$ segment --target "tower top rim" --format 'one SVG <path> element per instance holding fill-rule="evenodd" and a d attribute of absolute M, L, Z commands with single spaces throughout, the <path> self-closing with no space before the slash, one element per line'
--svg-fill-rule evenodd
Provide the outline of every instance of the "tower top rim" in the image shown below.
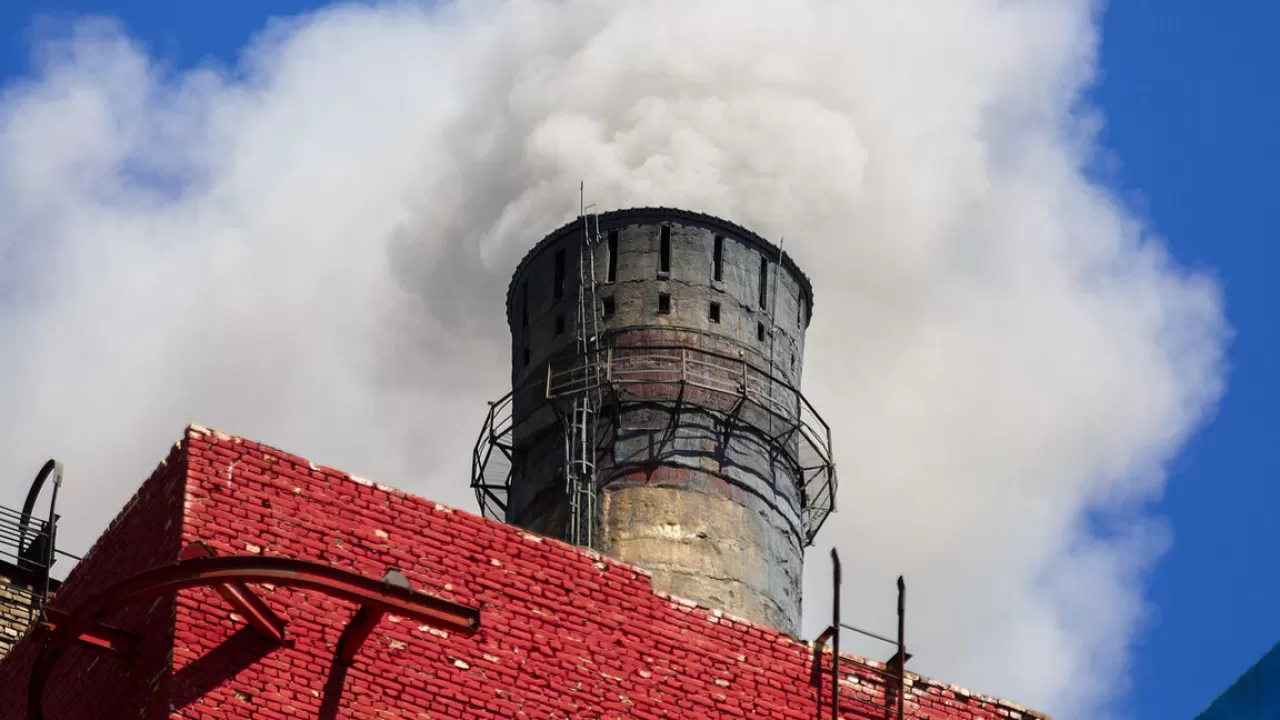
<path fill-rule="evenodd" d="M 776 263 L 780 257 L 782 264 L 797 280 L 803 290 L 805 302 L 805 324 L 811 321 L 814 302 L 812 285 L 808 277 L 795 262 L 790 254 L 783 254 L 778 246 L 750 229 L 719 217 L 704 213 L 676 208 L 662 207 L 638 207 L 613 210 L 596 214 L 601 231 L 638 224 L 654 224 L 666 221 L 672 221 L 718 231 L 754 245 Z M 512 274 L 506 297 L 506 311 L 510 314 L 518 280 L 527 270 L 533 259 L 568 234 L 582 231 L 582 220 L 579 216 L 546 235 L 524 255 Z"/>

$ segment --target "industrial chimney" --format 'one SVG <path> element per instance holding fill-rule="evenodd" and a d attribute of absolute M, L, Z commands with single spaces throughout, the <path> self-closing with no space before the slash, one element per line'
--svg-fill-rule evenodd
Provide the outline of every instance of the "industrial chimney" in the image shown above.
<path fill-rule="evenodd" d="M 475 449 L 472 484 L 485 515 L 595 550 L 651 571 L 654 587 L 795 635 L 798 630 L 803 553 L 833 508 L 836 485 L 828 428 L 799 392 L 805 333 L 812 308 L 812 289 L 806 277 L 781 249 L 747 229 L 714 217 L 676 209 L 632 209 L 580 217 L 541 240 L 519 264 L 508 292 L 507 308 L 512 340 L 512 394 L 493 404 Z"/>

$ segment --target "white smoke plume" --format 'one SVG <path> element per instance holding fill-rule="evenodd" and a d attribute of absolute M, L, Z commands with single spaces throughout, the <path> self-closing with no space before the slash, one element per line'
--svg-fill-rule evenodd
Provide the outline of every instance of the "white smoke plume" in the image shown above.
<path fill-rule="evenodd" d="M 895 576 L 908 577 L 908 640 L 916 670 L 1071 718 L 1106 717 L 1124 691 L 1131 644 L 1147 618 L 1143 579 L 1171 536 L 1143 504 L 1161 493 L 1166 465 L 1222 393 L 1227 328 L 1213 278 L 1179 268 L 1140 220 L 1089 172 L 1100 164 L 1097 116 L 1083 98 L 1096 72 L 1098 7 L 1085 0 L 475 0 L 457 5 L 349 5 L 266 26 L 234 66 L 175 71 L 109 21 L 87 20 L 36 36 L 32 73 L 5 86 L 0 101 L 0 468 L 6 505 L 17 505 L 39 464 L 52 454 L 67 464 L 62 546 L 85 549 L 189 421 L 215 426 L 469 509 L 468 450 L 489 400 L 506 392 L 510 354 L 502 305 L 510 271 L 529 245 L 576 213 L 579 180 L 600 209 L 662 203 L 719 214 L 784 243 L 817 287 L 804 390 L 833 426 L 842 485 L 839 510 L 808 557 L 806 627 L 811 636 L 829 613 L 829 546 L 844 551 L 846 619 L 891 632 Z"/>

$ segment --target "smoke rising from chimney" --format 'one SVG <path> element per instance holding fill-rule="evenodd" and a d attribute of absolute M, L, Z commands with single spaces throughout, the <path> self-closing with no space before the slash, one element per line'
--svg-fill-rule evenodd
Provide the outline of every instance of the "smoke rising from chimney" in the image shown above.
<path fill-rule="evenodd" d="M 576 214 L 578 181 L 599 209 L 664 204 L 717 214 L 784 243 L 816 287 L 803 388 L 831 422 L 842 483 L 838 511 L 807 558 L 806 631 L 811 638 L 830 612 L 826 550 L 834 543 L 845 557 L 845 614 L 861 625 L 890 629 L 896 574 L 909 580 L 908 640 L 916 670 L 1068 717 L 1103 717 L 1125 681 L 1130 645 L 1146 618 L 1143 577 L 1170 541 L 1169 529 L 1143 505 L 1162 491 L 1166 465 L 1222 393 L 1227 329 L 1213 278 L 1178 267 L 1140 219 L 1090 173 L 1100 162 L 1097 116 L 1084 97 L 1096 67 L 1097 7 L 1090 1 L 881 0 L 484 0 L 456 5 L 345 6 L 269 25 L 233 66 L 175 71 L 109 21 L 91 20 L 38 35 L 31 74 L 4 87 L 0 111 L 0 469 L 10 506 L 48 455 L 66 462 L 61 545 L 84 550 L 188 421 L 226 429 L 467 509 L 469 450 L 486 405 L 509 387 L 509 345 L 501 306 L 514 263 L 543 234 Z"/>

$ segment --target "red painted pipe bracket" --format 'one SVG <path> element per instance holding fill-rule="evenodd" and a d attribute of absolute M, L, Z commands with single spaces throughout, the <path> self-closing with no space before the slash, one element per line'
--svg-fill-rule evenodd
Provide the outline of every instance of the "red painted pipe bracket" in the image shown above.
<path fill-rule="evenodd" d="M 242 582 L 228 582 L 210 586 L 264 638 L 278 644 L 285 643 L 286 623 L 275 614 L 266 603 Z M 214 557 L 214 553 L 203 542 L 192 542 L 179 555 L 180 560 L 203 557 Z"/>
<path fill-rule="evenodd" d="M 76 644 L 96 650 L 105 651 L 123 658 L 131 662 L 135 657 L 141 638 L 136 634 L 116 628 L 94 620 L 85 626 L 74 640 Z M 45 618 L 39 625 L 41 632 L 53 634 L 60 625 L 65 623 L 68 617 L 66 613 L 47 606 L 44 611 Z"/>

